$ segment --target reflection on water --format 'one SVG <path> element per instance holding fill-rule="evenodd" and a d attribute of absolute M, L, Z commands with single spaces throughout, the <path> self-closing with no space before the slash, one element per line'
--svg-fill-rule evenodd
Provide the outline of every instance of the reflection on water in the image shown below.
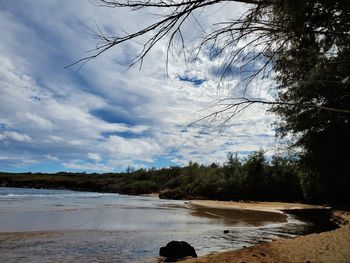
<path fill-rule="evenodd" d="M 285 223 L 287 220 L 287 215 L 281 213 L 277 213 L 258 211 L 246 210 L 232 209 L 228 210 L 222 209 L 207 208 L 203 209 L 194 210 L 190 213 L 194 216 L 213 218 L 213 219 L 220 220 L 225 224 L 229 225 L 253 227 L 271 224 L 281 223 Z"/>
<path fill-rule="evenodd" d="M 184 208 L 182 201 L 162 200 L 152 197 L 129 196 L 112 194 L 88 193 L 69 191 L 5 188 L 0 188 L 0 236 L 0 261 L 5 262 L 94 262 L 98 261 L 111 262 L 135 262 L 154 259 L 158 254 L 159 248 L 172 240 L 185 240 L 194 246 L 199 255 L 243 247 L 281 237 L 290 237 L 307 232 L 312 223 L 305 223 L 292 216 L 276 213 L 236 210 L 205 209 L 199 210 L 191 210 Z M 224 230 L 229 230 L 229 234 L 224 234 Z"/>

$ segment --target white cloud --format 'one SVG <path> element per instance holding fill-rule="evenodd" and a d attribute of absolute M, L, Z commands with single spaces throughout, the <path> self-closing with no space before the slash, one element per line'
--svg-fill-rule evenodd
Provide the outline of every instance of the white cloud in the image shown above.
<path fill-rule="evenodd" d="M 88 158 L 96 162 L 100 162 L 102 158 L 97 154 L 95 153 L 88 153 Z"/>
<path fill-rule="evenodd" d="M 53 123 L 51 121 L 44 118 L 34 113 L 26 112 L 25 114 L 24 112 L 24 117 L 31 122 L 31 124 L 39 128 L 46 130 L 51 130 L 55 127 Z"/>
<path fill-rule="evenodd" d="M 152 167 L 159 156 L 180 163 L 186 163 L 190 160 L 208 163 L 215 161 L 223 161 L 228 151 L 244 152 L 270 146 L 274 140 L 270 124 L 275 117 L 265 114 L 265 107 L 255 107 L 242 114 L 235 117 L 223 133 L 218 134 L 218 130 L 207 128 L 201 133 L 203 127 L 196 126 L 186 129 L 188 124 L 211 111 L 200 111 L 215 100 L 232 95 L 232 89 L 239 81 L 238 77 L 227 80 L 225 87 L 218 88 L 218 79 L 212 75 L 211 70 L 214 66 L 218 66 L 223 61 L 210 61 L 206 55 L 200 53 L 199 60 L 184 67 L 180 60 L 170 62 L 168 78 L 165 73 L 165 54 L 166 48 L 164 40 L 151 51 L 144 62 L 141 72 L 136 67 L 129 70 L 114 61 L 124 62 L 136 53 L 137 43 L 129 43 L 111 51 L 85 65 L 80 71 L 71 68 L 65 71 L 64 66 L 84 56 L 84 51 L 94 47 L 95 41 L 79 23 L 94 27 L 95 21 L 103 30 L 112 31 L 112 25 L 118 25 L 130 32 L 139 28 L 142 24 L 151 22 L 155 18 L 148 14 L 138 15 L 115 9 L 98 8 L 89 2 L 71 1 L 48 1 L 22 1 L 22 9 L 10 8 L 0 11 L 0 29 L 2 33 L 2 39 L 0 47 L 0 138 L 2 145 L 0 154 L 11 153 L 12 159 L 19 158 L 42 160 L 43 155 L 48 160 L 60 161 L 63 167 L 68 169 L 106 171 L 115 167 L 142 166 L 141 161 Z M 231 17 L 233 11 L 242 12 L 242 6 L 235 5 L 235 8 L 211 8 L 198 18 L 207 28 L 219 17 Z M 180 81 L 177 76 L 191 76 L 208 80 L 199 86 L 193 86 L 188 82 Z M 272 83 L 265 83 L 262 89 L 257 84 L 252 88 L 251 95 L 268 96 L 267 87 Z M 184 32 L 186 38 L 192 43 L 195 39 L 191 25 L 185 25 Z M 15 7 L 17 3 L 13 1 L 4 6 Z M 26 9 L 26 16 L 22 16 L 22 11 Z M 99 164 L 103 160 L 109 164 Z M 32 142 L 24 145 L 19 142 Z M 21 39 L 29 39 L 25 43 Z"/>
<path fill-rule="evenodd" d="M 64 142 L 65 140 L 64 138 L 57 136 L 53 135 L 49 135 L 48 138 L 48 142 L 53 142 L 57 143 L 60 142 Z"/>
<path fill-rule="evenodd" d="M 49 154 L 45 156 L 48 160 L 56 161 L 60 159 L 59 158 L 55 156 L 53 156 Z"/>
<path fill-rule="evenodd" d="M 135 139 L 129 139 L 114 135 L 108 138 L 105 142 L 101 144 L 102 149 L 105 150 L 114 156 L 116 155 L 122 159 L 126 158 L 143 161 L 150 162 L 152 161 L 152 157 L 157 156 L 155 155 L 160 154 L 166 149 L 162 149 L 160 145 L 153 139 L 149 138 Z"/>
<path fill-rule="evenodd" d="M 114 168 L 103 164 L 87 163 L 76 163 L 71 162 L 67 163 L 63 163 L 63 166 L 67 168 L 76 170 L 85 171 L 90 171 L 105 172 L 109 172 L 114 170 Z"/>
<path fill-rule="evenodd" d="M 32 138 L 26 134 L 21 134 L 17 132 L 11 131 L 5 131 L 1 133 L 0 134 L 0 140 L 4 140 L 8 139 L 20 142 L 31 142 L 32 140 Z"/>

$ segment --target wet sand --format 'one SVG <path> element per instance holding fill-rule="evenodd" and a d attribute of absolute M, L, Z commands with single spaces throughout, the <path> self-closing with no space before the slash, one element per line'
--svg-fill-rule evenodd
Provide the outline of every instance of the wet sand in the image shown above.
<path fill-rule="evenodd" d="M 325 207 L 317 205 L 304 204 L 298 203 L 271 202 L 229 202 L 223 201 L 201 200 L 192 200 L 185 203 L 190 208 L 206 208 L 229 209 L 239 209 L 259 211 L 270 212 L 276 212 L 283 213 L 283 211 L 288 210 L 311 209 L 325 209 Z"/>
<path fill-rule="evenodd" d="M 260 244 L 247 248 L 204 256 L 197 259 L 189 259 L 181 262 L 186 263 L 223 263 L 227 262 L 234 263 L 262 263 L 260 262 L 273 263 L 287 262 L 294 263 L 306 262 L 329 263 L 350 263 L 350 213 L 344 212 L 334 212 L 334 215 L 344 224 L 338 229 L 317 234 L 313 234 L 297 237 L 293 239 L 281 239 L 266 243 Z M 228 209 L 249 209 L 263 211 L 276 211 L 281 212 L 282 210 L 295 209 L 318 209 L 323 207 L 300 204 L 270 203 L 266 202 L 245 203 L 229 202 L 204 201 L 191 201 L 189 206 L 196 207 L 212 207 Z"/>

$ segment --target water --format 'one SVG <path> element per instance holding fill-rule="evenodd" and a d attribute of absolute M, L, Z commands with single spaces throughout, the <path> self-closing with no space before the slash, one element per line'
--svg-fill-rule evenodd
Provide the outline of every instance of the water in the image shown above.
<path fill-rule="evenodd" d="M 0 262 L 94 262 L 98 261 L 109 262 L 135 262 L 154 261 L 158 254 L 159 248 L 172 240 L 183 240 L 189 242 L 194 247 L 199 255 L 235 249 L 270 240 L 283 237 L 292 237 L 309 232 L 313 222 L 305 222 L 298 219 L 294 216 L 276 213 L 236 210 L 223 210 L 215 209 L 193 210 L 184 208 L 183 201 L 163 200 L 154 197 L 134 196 L 61 190 L 6 188 L 0 188 Z M 227 234 L 223 234 L 226 229 L 231 232 Z"/>

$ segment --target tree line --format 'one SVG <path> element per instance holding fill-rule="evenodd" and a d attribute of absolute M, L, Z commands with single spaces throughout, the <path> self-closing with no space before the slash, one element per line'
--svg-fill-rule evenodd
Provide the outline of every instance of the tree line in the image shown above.
<path fill-rule="evenodd" d="M 215 163 L 205 165 L 190 161 L 186 166 L 180 167 L 174 166 L 166 168 L 137 169 L 129 168 L 124 172 L 119 173 L 92 174 L 63 172 L 54 174 L 32 173 L 16 174 L 0 173 L 0 182 L 1 186 L 69 189 L 89 191 L 112 192 L 124 194 L 141 194 L 160 193 L 160 198 L 179 199 L 203 199 L 226 200 L 295 201 L 327 202 L 322 198 L 307 199 L 314 195 L 307 192 L 308 188 L 303 185 L 296 160 L 289 157 L 282 157 L 277 155 L 267 158 L 262 150 L 252 153 L 244 159 L 238 158 L 237 154 L 229 153 L 226 160 L 222 165 Z"/>

